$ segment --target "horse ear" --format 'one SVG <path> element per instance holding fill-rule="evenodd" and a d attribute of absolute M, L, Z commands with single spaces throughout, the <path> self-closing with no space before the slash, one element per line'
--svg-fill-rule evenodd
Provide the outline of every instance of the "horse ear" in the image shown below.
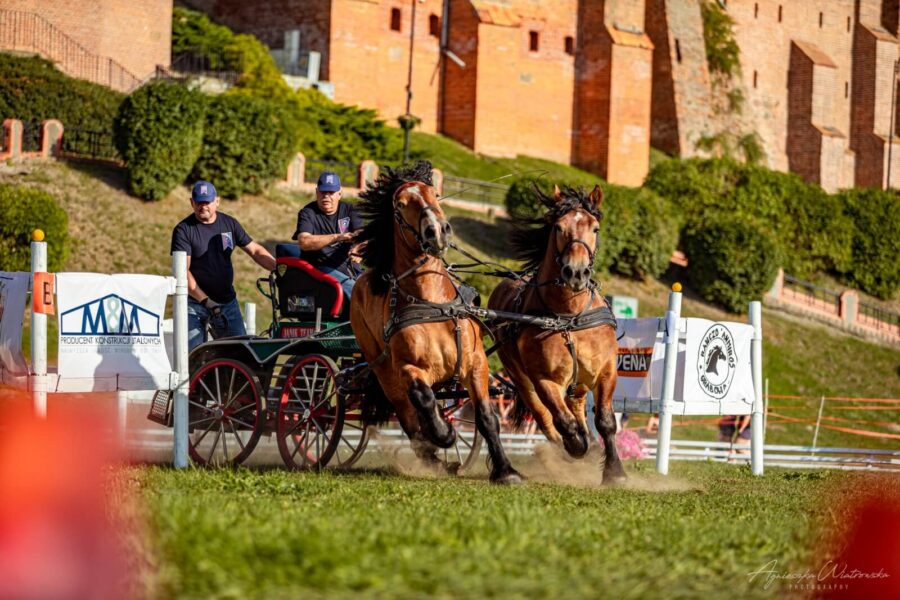
<path fill-rule="evenodd" d="M 589 196 L 590 201 L 594 204 L 595 208 L 599 210 L 601 206 L 603 198 L 603 194 L 602 190 L 599 185 L 595 185 L 595 188 L 591 192 Z"/>
<path fill-rule="evenodd" d="M 553 192 L 553 196 L 554 200 L 558 203 L 562 200 L 562 196 L 561 191 L 558 185 L 555 184 L 554 187 Z"/>

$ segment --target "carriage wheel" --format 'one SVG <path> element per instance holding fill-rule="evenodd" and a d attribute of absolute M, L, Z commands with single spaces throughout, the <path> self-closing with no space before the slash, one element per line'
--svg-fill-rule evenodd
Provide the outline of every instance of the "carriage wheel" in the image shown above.
<path fill-rule="evenodd" d="M 366 425 L 363 420 L 362 413 L 362 396 L 354 394 L 345 398 L 345 414 L 339 443 L 332 460 L 332 466 L 338 469 L 349 469 L 356 463 L 363 454 L 367 446 L 373 426 Z"/>
<path fill-rule="evenodd" d="M 337 366 L 330 358 L 320 355 L 306 355 L 296 360 L 288 373 L 283 387 L 277 415 L 277 443 L 283 460 L 288 467 L 294 469 L 319 469 L 325 466 L 334 454 L 340 441 L 344 417 L 344 402 L 338 391 L 336 380 Z"/>
<path fill-rule="evenodd" d="M 200 465 L 238 465 L 250 455 L 260 438 L 266 419 L 266 415 L 259 380 L 246 364 L 233 359 L 217 358 L 202 365 L 191 378 L 189 390 L 189 452 L 193 461 Z"/>
<path fill-rule="evenodd" d="M 477 463 L 481 450 L 483 439 L 477 428 L 475 420 L 475 406 L 470 398 L 454 398 L 450 399 L 439 399 L 438 404 L 443 417 L 457 429 L 457 443 L 449 448 L 438 450 L 437 457 L 451 470 L 456 469 L 457 474 L 463 474 L 471 470 Z"/>

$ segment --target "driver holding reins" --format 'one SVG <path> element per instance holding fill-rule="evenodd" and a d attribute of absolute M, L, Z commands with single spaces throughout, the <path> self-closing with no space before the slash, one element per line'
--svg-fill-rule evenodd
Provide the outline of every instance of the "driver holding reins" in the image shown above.
<path fill-rule="evenodd" d="M 316 200 L 303 207 L 298 214 L 297 228 L 291 239 L 297 240 L 301 253 L 301 257 L 321 271 L 333 277 L 341 284 L 345 298 L 345 302 L 349 302 L 353 286 L 360 274 L 358 251 L 363 245 L 351 243 L 364 227 L 364 222 L 354 205 L 341 202 L 342 193 L 341 182 L 337 173 L 326 171 L 319 176 L 316 188 Z"/>

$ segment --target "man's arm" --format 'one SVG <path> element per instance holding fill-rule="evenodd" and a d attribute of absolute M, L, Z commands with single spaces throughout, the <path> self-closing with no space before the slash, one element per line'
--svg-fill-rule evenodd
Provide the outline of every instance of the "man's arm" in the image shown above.
<path fill-rule="evenodd" d="M 244 251 L 258 264 L 269 271 L 275 270 L 276 266 L 276 260 L 264 247 L 255 241 L 251 241 L 247 245 L 240 247 Z"/>
<path fill-rule="evenodd" d="M 302 251 L 316 251 L 336 243 L 351 241 L 356 236 L 356 232 L 341 233 L 316 235 L 306 232 L 301 232 L 298 238 L 298 245 Z"/>

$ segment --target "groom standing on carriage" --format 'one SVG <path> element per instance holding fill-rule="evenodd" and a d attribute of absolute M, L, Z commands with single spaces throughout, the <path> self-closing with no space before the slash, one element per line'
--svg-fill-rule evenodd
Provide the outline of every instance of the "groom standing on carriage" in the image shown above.
<path fill-rule="evenodd" d="M 337 173 L 326 171 L 319 176 L 316 189 L 316 200 L 308 204 L 299 211 L 297 227 L 292 239 L 297 240 L 304 259 L 321 271 L 333 277 L 341 284 L 346 301 L 349 301 L 353 287 L 360 273 L 358 251 L 361 245 L 352 243 L 364 226 L 363 220 L 353 205 L 341 202 L 342 191 L 340 178 Z"/>

